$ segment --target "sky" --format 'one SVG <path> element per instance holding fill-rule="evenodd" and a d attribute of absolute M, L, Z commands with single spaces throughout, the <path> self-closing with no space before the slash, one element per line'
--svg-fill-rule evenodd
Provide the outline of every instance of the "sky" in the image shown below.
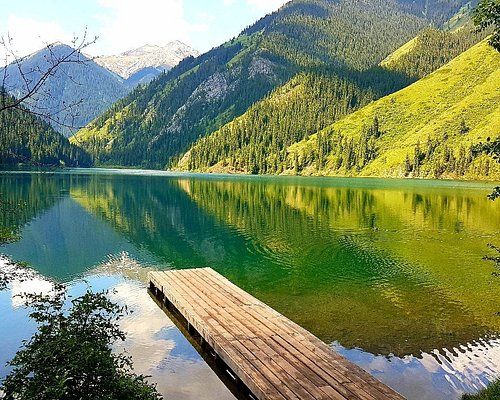
<path fill-rule="evenodd" d="M 43 47 L 46 43 L 59 42 L 70 44 L 75 36 L 81 38 L 86 29 L 88 38 L 98 37 L 96 43 L 86 49 L 86 53 L 94 56 L 115 54 L 147 44 L 163 45 L 173 40 L 180 40 L 200 51 L 204 52 L 235 36 L 244 28 L 266 14 L 279 8 L 287 0 L 0 0 L 0 36 L 12 38 L 12 45 L 18 56 L 27 55 Z M 0 49 L 0 57 L 4 59 L 5 53 Z"/>

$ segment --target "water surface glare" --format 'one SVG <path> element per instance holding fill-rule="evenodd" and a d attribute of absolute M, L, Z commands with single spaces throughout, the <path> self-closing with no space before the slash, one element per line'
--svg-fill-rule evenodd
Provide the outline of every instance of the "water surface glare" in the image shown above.
<path fill-rule="evenodd" d="M 481 258 L 488 253 L 487 243 L 500 243 L 500 203 L 487 200 L 492 184 L 409 180 L 209 176 L 138 171 L 73 170 L 53 173 L 0 172 L 0 195 L 3 203 L 9 205 L 0 217 L 0 227 L 19 231 L 21 240 L 1 247 L 0 252 L 14 260 L 27 261 L 40 277 L 38 282 L 16 283 L 0 296 L 0 336 L 0 378 L 9 372 L 4 363 L 13 355 L 23 339 L 28 338 L 35 328 L 14 295 L 22 290 L 43 290 L 51 279 L 69 283 L 72 291 L 84 290 L 83 278 L 96 288 L 115 288 L 117 301 L 129 303 L 137 312 L 122 322 L 129 336 L 125 346 L 133 357 L 138 371 L 152 376 L 168 399 L 231 399 L 232 395 L 145 292 L 147 270 L 210 266 L 247 291 L 321 338 L 336 350 L 411 399 L 459 399 L 461 392 L 478 390 L 500 374 L 500 316 L 500 279 L 492 276 L 493 267 Z"/>

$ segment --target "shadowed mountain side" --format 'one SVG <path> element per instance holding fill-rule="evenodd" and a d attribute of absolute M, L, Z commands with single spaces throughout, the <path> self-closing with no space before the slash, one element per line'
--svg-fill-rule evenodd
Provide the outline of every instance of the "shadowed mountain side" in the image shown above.
<path fill-rule="evenodd" d="M 52 67 L 55 61 L 69 57 L 65 62 L 60 65 L 35 94 L 26 103 L 27 107 L 46 116 L 50 116 L 50 122 L 54 129 L 66 136 L 70 136 L 106 110 L 116 101 L 129 93 L 130 89 L 120 77 L 80 53 L 72 54 L 75 50 L 67 45 L 55 43 L 29 56 L 20 61 L 19 65 L 13 64 L 7 65 L 6 79 L 2 82 L 4 87 L 15 97 L 21 97 L 33 88 L 45 71 Z M 2 78 L 5 72 L 1 67 L 0 71 Z"/>
<path fill-rule="evenodd" d="M 21 106 L 13 108 L 7 108 L 0 112 L 0 166 L 16 165 L 20 164 L 33 166 L 70 167 L 88 167 L 92 165 L 91 156 L 80 148 L 69 143 L 68 139 L 57 132 L 47 123 Z M 0 89 L 0 93 L 7 106 L 15 104 L 15 100 Z"/>

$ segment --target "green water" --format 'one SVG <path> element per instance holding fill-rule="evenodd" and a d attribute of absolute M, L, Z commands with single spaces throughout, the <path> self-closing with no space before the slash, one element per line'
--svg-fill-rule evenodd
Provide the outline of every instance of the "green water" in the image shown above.
<path fill-rule="evenodd" d="M 0 215 L 0 225 L 21 233 L 21 241 L 1 247 L 0 251 L 13 259 L 26 261 L 44 277 L 70 283 L 85 278 L 98 283 L 113 276 L 112 284 L 140 285 L 148 268 L 182 268 L 210 266 L 241 287 L 312 332 L 346 356 L 411 398 L 457 398 L 462 391 L 474 391 L 493 379 L 500 369 L 500 345 L 496 336 L 500 329 L 500 281 L 491 275 L 493 267 L 481 259 L 488 252 L 487 243 L 500 243 L 500 201 L 492 202 L 486 198 L 492 185 L 473 183 L 370 179 L 282 178 L 174 175 L 135 171 L 115 172 L 94 170 L 47 174 L 27 173 L 4 173 L 0 175 L 0 192 L 3 203 L 13 206 Z M 8 315 L 13 307 L 9 304 L 0 309 Z M 162 367 L 169 369 L 169 357 L 164 357 Z M 17 331 L 30 331 L 29 325 L 22 324 Z M 178 337 L 173 346 L 184 342 Z M 224 391 L 217 389 L 215 399 Z M 126 260 L 117 264 L 109 260 Z M 172 393 L 167 384 L 166 395 Z M 152 344 L 144 341 L 145 349 Z"/>

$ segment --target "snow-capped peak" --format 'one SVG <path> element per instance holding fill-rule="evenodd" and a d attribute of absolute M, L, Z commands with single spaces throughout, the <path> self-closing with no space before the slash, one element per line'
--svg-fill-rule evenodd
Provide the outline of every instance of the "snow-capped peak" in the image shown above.
<path fill-rule="evenodd" d="M 112 71 L 125 79 L 144 68 L 153 67 L 162 70 L 168 70 L 177 65 L 180 61 L 189 56 L 196 56 L 200 54 L 191 47 L 177 40 L 168 43 L 164 46 L 147 44 L 140 47 L 126 51 L 118 55 L 96 57 L 95 61 L 99 64 Z"/>

